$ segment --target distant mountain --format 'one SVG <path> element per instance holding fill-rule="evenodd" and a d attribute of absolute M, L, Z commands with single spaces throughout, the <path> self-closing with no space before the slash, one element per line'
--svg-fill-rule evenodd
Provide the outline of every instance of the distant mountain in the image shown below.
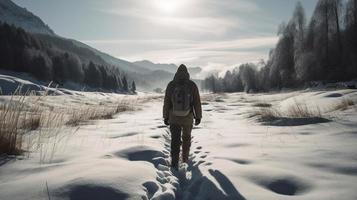
<path fill-rule="evenodd" d="M 136 65 L 145 68 L 149 70 L 160 71 L 165 71 L 173 74 L 176 73 L 178 66 L 174 64 L 166 64 L 154 63 L 150 61 L 146 60 L 142 60 L 144 61 L 137 61 L 132 63 Z M 188 70 L 191 76 L 191 77 L 196 78 L 196 76 L 203 70 L 199 67 L 189 67 Z"/>
<path fill-rule="evenodd" d="M 165 71 L 172 73 L 175 73 L 178 67 L 177 65 L 173 64 L 156 64 L 152 62 L 147 60 L 145 60 L 141 61 L 133 62 L 134 65 L 140 66 L 149 70 L 154 71 L 158 70 Z"/>
<path fill-rule="evenodd" d="M 15 25 L 15 26 L 20 27 L 29 32 L 36 33 L 40 33 L 54 35 L 54 31 L 50 29 L 48 25 L 47 25 L 38 17 L 24 8 L 22 8 L 17 5 L 10 0 L 0 0 L 0 21 Z"/>
<path fill-rule="evenodd" d="M 190 72 L 191 77 L 196 78 L 197 78 L 197 75 L 202 72 L 202 68 L 198 67 L 191 67 L 193 68 L 188 68 L 189 74 Z"/>
<path fill-rule="evenodd" d="M 91 50 L 99 56 L 109 64 L 115 66 L 119 66 L 120 68 L 121 69 L 129 73 L 135 73 L 144 74 L 149 73 L 154 70 L 151 70 L 146 68 L 124 60 L 117 58 L 114 57 L 106 53 L 100 51 L 88 45 L 78 41 L 74 40 L 72 40 L 73 44 L 83 48 L 87 48 Z"/>

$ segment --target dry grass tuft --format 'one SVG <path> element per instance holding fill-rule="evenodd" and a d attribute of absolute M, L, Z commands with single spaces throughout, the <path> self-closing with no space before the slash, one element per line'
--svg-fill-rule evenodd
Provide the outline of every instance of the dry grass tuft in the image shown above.
<path fill-rule="evenodd" d="M 335 110 L 342 110 L 342 111 L 346 110 L 351 106 L 355 106 L 355 102 L 352 99 L 344 98 L 332 109 Z"/>
<path fill-rule="evenodd" d="M 261 102 L 253 104 L 254 107 L 258 107 L 267 108 L 272 107 L 272 104 L 263 102 Z"/>
<path fill-rule="evenodd" d="M 307 108 L 309 107 L 305 104 L 300 104 L 296 102 L 287 109 L 286 116 L 290 118 L 322 118 L 322 114 L 320 109 L 318 108 L 320 107 L 316 107 L 316 109 Z"/>
<path fill-rule="evenodd" d="M 18 89 L 11 98 L 8 102 L 1 104 L 0 109 L 0 153 L 15 154 L 20 154 L 21 152 L 23 134 L 27 131 L 37 129 L 39 126 L 39 118 L 31 118 L 32 114 L 28 114 L 26 106 L 26 96 L 17 96 L 21 90 L 21 88 Z"/>
<path fill-rule="evenodd" d="M 115 103 L 110 101 L 96 102 L 96 98 L 93 104 L 81 103 L 81 101 L 72 102 L 72 104 L 56 104 L 56 106 L 49 104 L 51 98 L 47 96 L 47 92 L 42 96 L 35 96 L 35 94 L 29 92 L 20 94 L 21 88 L 20 86 L 15 93 L 8 99 L 0 104 L 0 154 L 18 155 L 25 151 L 35 150 L 39 150 L 41 161 L 48 160 L 53 157 L 53 154 L 56 150 L 60 133 L 64 132 L 64 129 L 79 125 L 84 121 L 102 119 L 112 119 L 117 113 L 134 110 L 137 100 L 131 99 L 122 99 Z M 36 140 L 32 136 L 28 137 L 30 131 L 36 133 Z M 84 105 L 77 108 L 75 107 L 79 104 Z M 50 148 L 47 148 L 49 144 L 54 146 Z M 52 149 L 49 153 L 48 149 Z M 70 125 L 66 128 L 65 125 Z"/>
<path fill-rule="evenodd" d="M 273 108 L 262 108 L 260 109 L 259 109 L 254 112 L 254 116 L 259 116 L 261 121 L 272 121 L 282 117 L 282 113 L 278 110 Z"/>
<path fill-rule="evenodd" d="M 297 119 L 322 118 L 322 114 L 319 108 L 313 109 L 309 108 L 306 104 L 300 104 L 296 102 L 293 104 L 284 112 L 278 109 L 271 107 L 272 106 L 266 107 L 261 107 L 255 111 L 255 115 L 259 116 L 262 121 L 271 121 L 284 118 L 287 119 Z"/>
<path fill-rule="evenodd" d="M 100 106 L 84 106 L 78 109 L 71 109 L 66 123 L 64 124 L 71 126 L 77 126 L 86 121 L 92 120 L 109 119 L 113 119 L 116 114 L 123 112 L 129 111 L 133 111 L 135 106 L 135 102 L 131 102 L 122 100 L 122 101 L 118 102 L 116 106 L 113 105 L 109 106 L 102 105 Z"/>
<path fill-rule="evenodd" d="M 23 122 L 22 112 L 25 107 L 25 96 L 20 97 L 12 96 L 9 102 L 2 104 L 0 110 L 0 153 L 15 154 L 19 154 L 21 150 L 21 144 L 25 126 Z"/>
<path fill-rule="evenodd" d="M 26 130 L 31 130 L 29 131 L 38 130 L 36 129 L 40 128 L 41 122 L 41 115 L 37 114 L 31 114 L 31 116 L 24 117 L 26 118 L 24 119 L 23 120 L 23 125 L 20 127 L 23 128 Z"/>

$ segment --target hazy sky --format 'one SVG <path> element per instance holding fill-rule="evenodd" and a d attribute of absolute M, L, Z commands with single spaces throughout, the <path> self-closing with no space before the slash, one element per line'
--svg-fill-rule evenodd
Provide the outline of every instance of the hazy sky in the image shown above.
<path fill-rule="evenodd" d="M 214 69 L 225 69 L 246 62 L 253 62 L 262 58 L 266 59 L 270 48 L 274 47 L 277 40 L 276 31 L 279 24 L 283 21 L 288 21 L 298 0 L 13 0 L 19 5 L 26 8 L 43 19 L 56 33 L 62 36 L 79 40 L 114 56 L 132 61 L 147 59 L 154 62 L 167 63 L 185 63 L 192 67 L 197 66 L 203 67 L 207 70 Z M 317 0 L 301 0 L 306 11 L 307 17 L 311 15 Z"/>

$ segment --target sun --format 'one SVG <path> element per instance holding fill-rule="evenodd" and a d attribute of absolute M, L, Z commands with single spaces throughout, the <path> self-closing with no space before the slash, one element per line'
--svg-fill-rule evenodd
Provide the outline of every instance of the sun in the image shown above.
<path fill-rule="evenodd" d="M 155 0 L 155 4 L 158 9 L 162 12 L 166 13 L 167 14 L 171 14 L 175 13 L 180 5 L 180 0 Z"/>

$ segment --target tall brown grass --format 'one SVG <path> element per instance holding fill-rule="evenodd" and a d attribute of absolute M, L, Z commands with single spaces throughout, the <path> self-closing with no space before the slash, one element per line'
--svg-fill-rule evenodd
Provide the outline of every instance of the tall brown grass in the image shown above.
<path fill-rule="evenodd" d="M 264 102 L 257 102 L 259 103 L 254 103 L 253 105 L 254 107 L 258 107 L 265 108 L 272 107 L 272 104 Z"/>
<path fill-rule="evenodd" d="M 255 116 L 259 116 L 263 121 L 270 121 L 282 118 L 322 118 L 322 113 L 318 106 L 315 109 L 309 108 L 306 104 L 295 102 L 291 105 L 284 111 L 283 111 L 277 108 L 271 107 L 259 107 L 261 108 L 255 110 L 254 114 Z"/>
<path fill-rule="evenodd" d="M 295 102 L 295 103 L 288 107 L 287 111 L 286 112 L 286 116 L 292 118 L 320 118 L 322 117 L 322 113 L 319 107 L 317 105 L 314 110 L 313 108 L 307 106 L 307 104 Z"/>
<path fill-rule="evenodd" d="M 102 105 L 98 106 L 88 105 L 81 106 L 78 108 L 73 108 L 69 111 L 66 123 L 66 125 L 74 126 L 78 126 L 79 125 L 83 122 L 91 120 L 106 119 L 113 119 L 116 114 L 127 111 L 133 111 L 135 106 L 135 102 L 136 101 L 132 102 L 125 100 L 120 100 L 118 103 L 110 105 Z"/>
<path fill-rule="evenodd" d="M 100 119 L 112 119 L 117 113 L 134 110 L 135 105 L 135 100 L 128 100 L 122 99 L 115 103 L 104 103 L 100 102 L 96 105 L 84 105 L 80 103 L 68 105 L 61 108 L 54 106 L 44 106 L 48 94 L 46 90 L 43 96 L 36 96 L 32 92 L 21 93 L 21 87 L 19 87 L 10 98 L 0 104 L 0 153 L 16 155 L 20 154 L 31 149 L 39 150 L 41 160 L 47 160 L 55 152 L 58 138 L 66 125 L 71 127 L 80 125 L 84 121 Z M 24 136 L 31 132 L 35 132 L 37 139 L 27 137 L 27 144 L 24 148 Z M 43 148 L 49 143 L 54 146 Z"/>
<path fill-rule="evenodd" d="M 333 111 L 337 110 L 341 110 L 343 111 L 348 109 L 349 107 L 354 106 L 355 106 L 355 102 L 351 99 L 347 98 L 343 98 L 339 103 L 337 103 L 333 109 Z M 357 109 L 357 107 L 354 108 Z"/>
<path fill-rule="evenodd" d="M 26 99 L 26 95 L 20 96 L 16 96 L 22 89 L 19 87 L 9 101 L 4 103 L 0 105 L 0 153 L 14 154 L 18 154 L 21 152 L 22 140 L 23 135 L 26 129 L 32 129 L 36 127 L 38 122 L 34 118 L 33 120 L 29 120 L 30 117 L 27 114 L 23 115 L 25 109 L 26 111 L 25 103 Z"/>

